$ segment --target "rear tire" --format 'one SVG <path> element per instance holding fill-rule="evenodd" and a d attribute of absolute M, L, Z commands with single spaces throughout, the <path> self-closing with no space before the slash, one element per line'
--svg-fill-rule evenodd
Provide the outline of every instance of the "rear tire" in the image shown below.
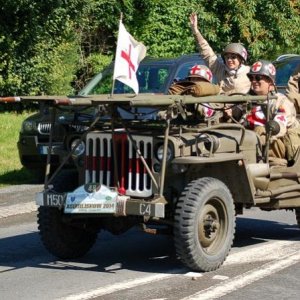
<path fill-rule="evenodd" d="M 38 210 L 38 227 L 43 244 L 48 251 L 55 256 L 62 259 L 71 259 L 81 257 L 87 253 L 94 244 L 97 238 L 98 230 L 95 226 L 91 226 L 88 222 L 89 221 L 77 223 L 66 222 L 65 216 L 62 210 L 56 207 L 51 207 L 41 206 Z M 56 176 L 52 182 L 54 190 L 59 193 L 72 191 L 78 186 L 77 173 L 70 170 L 64 170 Z"/>
<path fill-rule="evenodd" d="M 183 192 L 178 202 L 175 214 L 175 223 L 174 230 L 175 248 L 178 256 L 185 265 L 195 271 L 211 271 L 219 268 L 226 258 L 231 248 L 233 242 L 235 230 L 235 213 L 233 200 L 230 192 L 224 183 L 214 178 L 206 177 L 191 181 Z"/>

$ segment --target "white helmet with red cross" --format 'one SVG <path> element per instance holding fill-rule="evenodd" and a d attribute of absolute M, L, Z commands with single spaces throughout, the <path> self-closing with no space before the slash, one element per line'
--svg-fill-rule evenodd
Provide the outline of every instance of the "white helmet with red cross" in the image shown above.
<path fill-rule="evenodd" d="M 190 68 L 188 78 L 193 77 L 197 78 L 201 78 L 205 80 L 206 81 L 211 83 L 213 78 L 213 75 L 211 71 L 207 66 L 203 65 L 194 65 L 194 66 Z"/>
<path fill-rule="evenodd" d="M 276 69 L 274 65 L 270 61 L 261 59 L 263 60 L 256 61 L 252 66 L 251 65 L 250 72 L 247 74 L 249 78 L 249 76 L 258 75 L 262 75 L 267 77 L 271 80 L 274 85 L 275 83 Z"/>

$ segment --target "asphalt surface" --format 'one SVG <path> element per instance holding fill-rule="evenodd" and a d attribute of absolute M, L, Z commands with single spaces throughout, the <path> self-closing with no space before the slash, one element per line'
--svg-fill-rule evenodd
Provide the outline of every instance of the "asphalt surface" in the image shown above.
<path fill-rule="evenodd" d="M 215 271 L 204 273 L 191 272 L 178 261 L 174 254 L 172 239 L 167 236 L 146 235 L 138 228 L 133 228 L 123 235 L 115 236 L 105 232 L 100 232 L 97 241 L 90 251 L 82 258 L 70 260 L 59 260 L 47 252 L 41 241 L 37 227 L 35 197 L 36 193 L 43 190 L 43 185 L 23 185 L 0 189 L 0 299 L 23 300 L 43 299 L 48 300 L 57 299 L 72 300 L 76 299 L 127 300 L 137 299 L 150 300 L 205 300 L 220 299 L 224 300 L 255 299 L 299 300 L 300 252 L 299 233 L 294 212 L 285 210 L 268 212 L 257 209 L 245 210 L 243 216 L 238 216 L 235 241 L 229 256 L 221 268 Z"/>
<path fill-rule="evenodd" d="M 43 190 L 43 185 L 39 185 L 33 184 L 35 185 L 16 185 L 0 189 L 0 219 L 2 218 L 36 211 L 37 207 L 35 203 L 35 199 L 36 193 Z"/>

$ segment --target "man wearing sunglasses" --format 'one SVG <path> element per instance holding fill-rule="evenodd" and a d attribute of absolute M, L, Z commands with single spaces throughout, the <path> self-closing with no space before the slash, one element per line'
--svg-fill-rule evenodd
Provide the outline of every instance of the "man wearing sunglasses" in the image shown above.
<path fill-rule="evenodd" d="M 239 93 L 244 94 L 248 93 L 250 88 L 250 82 L 247 76 L 250 68 L 244 64 L 247 62 L 247 52 L 243 45 L 238 43 L 232 43 L 226 46 L 222 54 L 223 61 L 219 60 L 217 56 L 213 50 L 205 39 L 200 32 L 198 28 L 198 22 L 196 13 L 192 13 L 190 16 L 190 22 L 191 28 L 197 42 L 200 52 L 204 59 L 208 67 L 210 68 L 217 80 L 221 90 L 220 93 L 227 95 Z"/>
<path fill-rule="evenodd" d="M 299 137 L 300 131 L 300 126 L 298 121 L 296 118 L 296 111 L 293 103 L 284 95 L 280 93 L 276 93 L 275 80 L 276 71 L 275 67 L 270 61 L 264 60 L 259 60 L 252 65 L 248 74 L 248 77 L 251 82 L 251 93 L 258 95 L 276 95 L 278 99 L 269 99 L 269 105 L 260 105 L 253 107 L 249 113 L 247 113 L 245 120 L 245 126 L 253 129 L 257 132 L 263 145 L 265 144 L 266 136 L 267 110 L 269 107 L 269 117 L 279 125 L 279 132 L 275 135 L 272 136 L 269 154 L 270 158 L 274 157 L 285 160 L 292 161 L 297 149 L 300 145 L 300 141 Z"/>

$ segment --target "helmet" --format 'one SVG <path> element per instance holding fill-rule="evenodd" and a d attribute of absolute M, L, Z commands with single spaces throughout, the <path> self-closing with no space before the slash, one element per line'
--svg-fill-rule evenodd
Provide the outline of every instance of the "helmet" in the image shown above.
<path fill-rule="evenodd" d="M 211 83 L 213 78 L 213 75 L 211 71 L 207 66 L 203 65 L 194 65 L 194 66 L 190 68 L 188 77 L 196 77 L 201 78 Z"/>
<path fill-rule="evenodd" d="M 251 66 L 250 71 L 247 75 L 263 75 L 267 77 L 272 80 L 272 83 L 275 84 L 275 80 L 276 70 L 275 66 L 269 61 L 265 60 L 260 60 L 256 62 Z"/>
<path fill-rule="evenodd" d="M 232 43 L 228 45 L 227 45 L 223 51 L 222 55 L 223 61 L 224 59 L 224 55 L 228 53 L 232 53 L 236 54 L 240 56 L 244 64 L 247 60 L 247 51 L 245 47 L 242 44 L 238 43 Z"/>

